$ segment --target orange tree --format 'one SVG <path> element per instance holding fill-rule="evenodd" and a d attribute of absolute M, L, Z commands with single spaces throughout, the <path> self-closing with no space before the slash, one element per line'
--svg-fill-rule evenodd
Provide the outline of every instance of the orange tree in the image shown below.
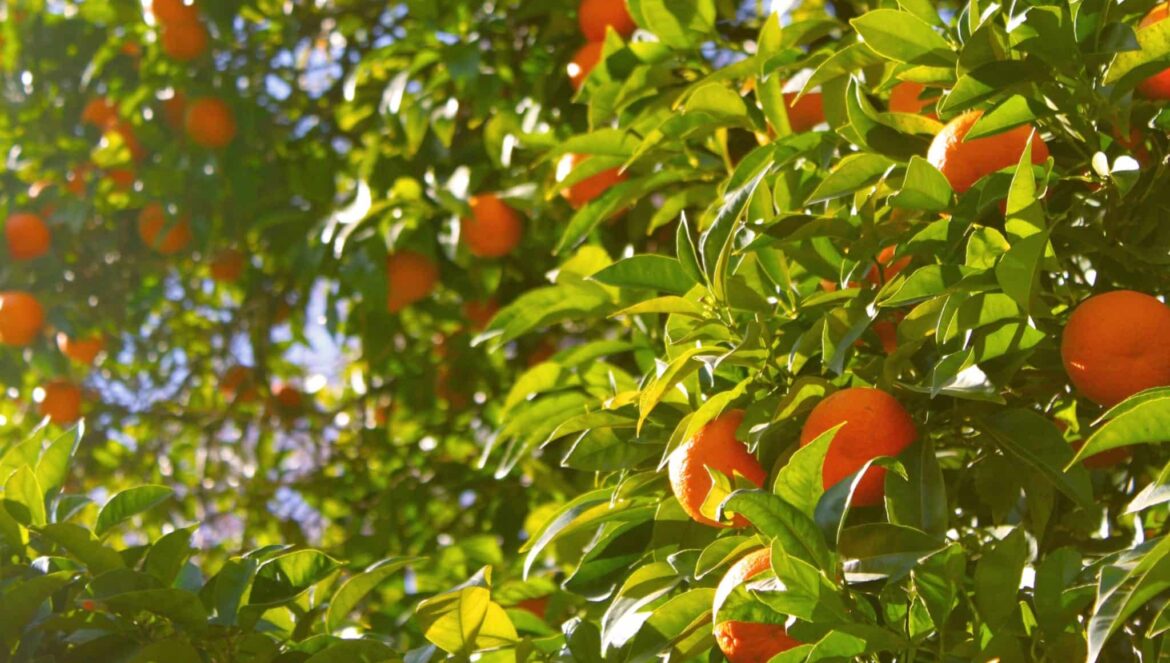
<path fill-rule="evenodd" d="M 1170 317 L 1162 274 L 1170 239 L 1163 227 L 1170 27 L 1167 4 L 1150 0 L 994 3 L 663 0 L 211 2 L 8 2 L 2 28 L 4 262 L 0 263 L 0 419 L 0 660 L 554 660 L 906 661 L 1155 660 L 1165 656 L 1167 458 L 1157 443 L 1170 439 Z"/>

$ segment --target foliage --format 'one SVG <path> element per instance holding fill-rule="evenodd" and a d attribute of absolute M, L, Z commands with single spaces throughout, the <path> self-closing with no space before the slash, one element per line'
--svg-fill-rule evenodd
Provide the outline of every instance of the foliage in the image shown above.
<path fill-rule="evenodd" d="M 131 0 L 19 1 L 0 9 L 4 212 L 39 212 L 53 232 L 48 255 L 0 263 L 0 290 L 34 293 L 55 333 L 105 339 L 97 366 L 63 357 L 46 329 L 29 347 L 1 346 L 0 660 L 32 661 L 624 660 L 720 658 L 711 626 L 724 617 L 786 625 L 799 645 L 773 661 L 1160 660 L 1168 655 L 1164 591 L 1170 586 L 1166 524 L 1170 389 L 1145 390 L 1106 410 L 1074 391 L 1061 364 L 1061 330 L 1079 301 L 1116 288 L 1165 295 L 1167 111 L 1134 88 L 1170 65 L 1170 21 L 1138 27 L 1154 0 L 778 2 L 628 0 L 636 35 L 606 34 L 602 59 L 577 92 L 562 71 L 581 45 L 576 0 L 399 2 L 235 0 L 198 3 L 208 51 L 177 60 L 153 14 Z M 801 447 L 804 417 L 830 391 L 872 385 L 893 394 L 914 420 L 919 439 L 896 457 L 866 459 L 887 470 L 882 505 L 853 506 L 854 481 L 821 485 L 830 432 Z M 705 510 L 745 517 L 748 528 L 714 528 L 691 521 L 670 492 L 667 457 L 719 414 L 743 408 L 741 432 L 770 477 L 759 489 L 717 472 Z M 983 111 L 968 140 L 1035 126 L 1051 155 L 1035 166 L 1029 150 L 959 194 L 926 156 L 943 123 L 972 108 Z M 522 242 L 502 258 L 474 257 L 459 236 L 471 196 L 494 193 L 522 215 Z M 225 148 L 197 144 L 167 116 L 174 94 L 226 100 L 238 129 Z M 434 262 L 440 286 L 401 311 L 388 310 L 387 257 L 407 250 Z M 44 384 L 65 378 L 85 386 L 88 417 L 76 428 L 37 421 Z M 137 235 L 139 212 L 163 204 L 167 229 L 189 222 L 191 243 L 166 256 Z M 716 596 L 720 578 L 746 551 L 771 548 L 769 577 Z M 599 196 L 574 209 L 562 192 L 612 167 L 622 171 Z M 926 86 L 924 113 L 887 111 L 891 90 L 908 81 Z M 797 94 L 820 95 L 825 123 L 795 133 Z M 213 277 L 211 264 L 228 249 L 246 258 L 239 278 Z M 95 98 L 113 102 L 114 121 L 86 121 Z M 502 306 L 485 326 L 468 313 L 492 298 Z M 1091 456 L 1124 447 L 1130 455 L 1105 468 Z M 130 170 L 130 188 L 110 174 Z"/>

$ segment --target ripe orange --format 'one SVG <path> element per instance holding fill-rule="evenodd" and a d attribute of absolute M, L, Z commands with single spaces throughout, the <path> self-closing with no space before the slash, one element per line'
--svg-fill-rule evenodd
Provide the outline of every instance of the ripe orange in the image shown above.
<path fill-rule="evenodd" d="M 1161 100 L 1170 99 L 1170 69 L 1166 69 L 1144 80 L 1137 85 L 1137 90 L 1140 95 L 1148 99 Z M 1170 14 L 1170 9 L 1165 2 L 1160 2 L 1140 21 L 1140 27 L 1144 28 L 1166 19 Z"/>
<path fill-rule="evenodd" d="M 193 2 L 188 4 L 181 0 L 151 0 L 151 10 L 158 21 L 164 23 L 189 22 L 198 19 L 199 13 Z"/>
<path fill-rule="evenodd" d="M 84 108 L 81 115 L 81 119 L 83 123 L 92 125 L 103 129 L 108 127 L 118 120 L 117 110 L 115 104 L 103 97 L 97 97 L 89 101 Z"/>
<path fill-rule="evenodd" d="M 715 624 L 714 633 L 718 646 L 730 663 L 766 663 L 774 656 L 802 644 L 788 635 L 784 625 L 730 620 Z M 725 596 L 738 586 L 771 569 L 770 548 L 762 548 L 743 557 L 732 566 L 721 580 L 716 594 Z"/>
<path fill-rule="evenodd" d="M 879 320 L 872 325 L 872 329 L 874 333 L 878 338 L 882 349 L 886 354 L 891 354 L 897 350 L 897 323 L 891 320 Z"/>
<path fill-rule="evenodd" d="M 438 269 L 434 262 L 426 256 L 410 250 L 403 250 L 391 255 L 387 262 L 388 292 L 388 308 L 391 313 L 396 313 L 425 298 L 433 291 L 438 280 Z"/>
<path fill-rule="evenodd" d="M 114 168 L 106 171 L 106 176 L 111 182 L 113 187 L 116 191 L 125 192 L 130 191 L 133 187 L 136 176 L 133 170 L 126 168 Z"/>
<path fill-rule="evenodd" d="M 919 114 L 928 107 L 932 107 L 938 99 L 938 94 L 928 98 L 921 98 L 926 88 L 923 84 L 907 81 L 901 81 L 893 87 L 890 94 L 888 107 L 891 112 Z M 926 116 L 936 118 L 937 114 L 930 112 Z"/>
<path fill-rule="evenodd" d="M 461 237 L 472 254 L 478 257 L 491 258 L 504 256 L 511 252 L 521 241 L 523 230 L 521 218 L 517 212 L 493 194 L 482 194 L 473 197 L 469 200 L 472 216 L 461 220 Z"/>
<path fill-rule="evenodd" d="M 40 332 L 44 323 L 44 312 L 39 302 L 30 294 L 17 291 L 0 292 L 0 345 L 23 346 L 30 344 Z"/>
<path fill-rule="evenodd" d="M 39 406 L 39 412 L 42 417 L 48 417 L 54 423 L 61 425 L 69 424 L 78 420 L 81 415 L 82 396 L 80 388 L 68 380 L 56 379 L 42 386 L 43 398 Z"/>
<path fill-rule="evenodd" d="M 97 356 L 104 349 L 104 340 L 102 336 L 97 334 L 88 337 L 74 339 L 60 331 L 55 338 L 59 349 L 65 356 L 79 363 L 89 365 L 93 363 Z"/>
<path fill-rule="evenodd" d="M 1132 457 L 1132 450 L 1127 446 L 1113 448 L 1097 454 L 1085 458 L 1082 462 L 1085 467 L 1089 469 L 1107 469 L 1123 463 Z M 1083 439 L 1072 443 L 1072 447 L 1075 451 L 1079 451 L 1084 444 Z"/>
<path fill-rule="evenodd" d="M 797 93 L 784 93 L 784 98 L 790 126 L 794 133 L 800 133 L 808 131 L 825 121 L 823 109 L 823 97 L 821 92 L 809 92 L 796 101 Z"/>
<path fill-rule="evenodd" d="M 187 134 L 194 143 L 209 149 L 220 149 L 232 142 L 238 130 L 232 109 L 222 100 L 212 97 L 203 97 L 195 100 L 188 106 L 185 117 L 185 126 Z"/>
<path fill-rule="evenodd" d="M 226 249 L 217 253 L 210 263 L 210 272 L 213 279 L 218 282 L 229 283 L 237 281 L 242 275 L 246 266 L 246 260 L 244 254 L 236 249 Z"/>
<path fill-rule="evenodd" d="M 150 247 L 165 255 L 175 254 L 183 250 L 192 241 L 192 233 L 187 215 L 180 215 L 176 220 L 168 220 L 168 214 L 160 203 L 150 203 L 139 213 L 138 229 L 141 239 Z"/>
<path fill-rule="evenodd" d="M 1023 125 L 1002 133 L 969 141 L 964 140 L 971 128 L 982 115 L 982 111 L 974 110 L 955 117 L 935 136 L 929 148 L 927 158 L 947 179 L 956 193 L 965 193 L 981 178 L 997 171 L 1017 164 L 1033 131 L 1033 126 Z M 1032 164 L 1041 165 L 1048 159 L 1049 153 L 1046 143 L 1037 134 L 1032 136 Z"/>
<path fill-rule="evenodd" d="M 1150 388 L 1170 385 L 1170 308 L 1152 296 L 1139 292 L 1120 290 L 1089 297 L 1077 306 L 1064 329 L 1061 345 L 1063 363 L 1073 385 L 1085 396 L 1103 406 L 1110 407 L 1138 392 Z"/>
<path fill-rule="evenodd" d="M 875 388 L 849 388 L 833 393 L 816 405 L 807 419 L 801 432 L 801 446 L 807 445 L 827 430 L 844 423 L 831 443 L 825 458 L 822 472 L 823 486 L 827 489 L 859 470 L 867 462 L 879 456 L 896 456 L 918 437 L 913 419 L 892 395 Z M 855 491 L 852 504 L 859 506 L 872 506 L 880 503 L 884 495 L 885 467 L 871 467 L 862 478 Z"/>
<path fill-rule="evenodd" d="M 184 128 L 187 105 L 187 96 L 181 91 L 174 91 L 170 97 L 162 100 L 162 116 L 164 121 L 170 129 L 181 132 Z"/>
<path fill-rule="evenodd" d="M 166 55 L 179 62 L 186 62 L 196 59 L 206 51 L 209 39 L 208 32 L 202 23 L 197 20 L 162 23 L 160 34 L 160 41 L 162 49 Z"/>
<path fill-rule="evenodd" d="M 515 607 L 519 609 L 526 610 L 540 619 L 544 621 L 547 611 L 549 599 L 546 595 L 545 597 L 530 598 L 519 601 Z"/>
<path fill-rule="evenodd" d="M 575 208 L 580 208 L 601 195 L 611 187 L 626 180 L 627 176 L 616 168 L 610 168 L 602 171 L 570 186 L 561 192 L 563 197 Z M 576 168 L 589 157 L 585 155 L 574 154 L 569 157 L 572 170 Z"/>
<path fill-rule="evenodd" d="M 300 413 L 303 408 L 303 394 L 296 388 L 290 385 L 284 384 L 277 384 L 272 388 L 273 404 L 275 411 L 282 416 L 294 416 Z"/>
<path fill-rule="evenodd" d="M 767 473 L 744 443 L 735 438 L 735 434 L 744 417 L 743 410 L 733 410 L 724 413 L 708 423 L 689 440 L 685 442 L 672 453 L 669 460 L 668 473 L 673 492 L 685 512 L 697 522 L 718 527 L 727 526 L 702 514 L 701 508 L 714 484 L 707 467 L 719 471 L 734 483 L 737 473 L 759 487 L 763 486 L 767 478 Z M 745 526 L 749 523 L 738 514 L 733 520 L 735 528 Z"/>
<path fill-rule="evenodd" d="M 51 242 L 51 235 L 44 221 L 37 215 L 30 213 L 14 213 L 7 218 L 4 229 L 9 254 L 15 260 L 30 260 L 45 255 L 49 250 Z"/>
<path fill-rule="evenodd" d="M 471 300 L 464 302 L 462 309 L 463 315 L 470 323 L 473 330 L 478 331 L 484 329 L 499 310 L 499 306 L 494 297 L 479 301 Z"/>
<path fill-rule="evenodd" d="M 225 372 L 220 381 L 219 390 L 225 399 L 231 401 L 237 400 L 242 403 L 254 402 L 259 397 L 254 380 L 253 371 L 250 367 L 239 365 L 234 365 Z"/>
<path fill-rule="evenodd" d="M 578 18 L 582 34 L 591 42 L 599 42 L 605 39 L 608 26 L 612 28 L 625 38 L 636 30 L 636 26 L 626 6 L 626 0 L 582 0 L 579 6 Z"/>
<path fill-rule="evenodd" d="M 599 41 L 592 41 L 587 43 L 576 52 L 567 68 L 571 83 L 575 90 L 579 90 L 591 72 L 602 59 L 603 43 Z"/>
<path fill-rule="evenodd" d="M 865 279 L 873 285 L 880 286 L 892 279 L 910 264 L 912 258 L 908 256 L 895 260 L 896 246 L 889 246 L 882 250 L 876 258 L 877 265 L 871 266 L 865 275 Z"/>

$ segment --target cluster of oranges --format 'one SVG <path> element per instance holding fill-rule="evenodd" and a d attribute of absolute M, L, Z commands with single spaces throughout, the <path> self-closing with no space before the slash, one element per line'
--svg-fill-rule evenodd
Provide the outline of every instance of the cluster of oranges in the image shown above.
<path fill-rule="evenodd" d="M 159 25 L 159 40 L 163 52 L 176 61 L 186 62 L 196 59 L 208 49 L 209 36 L 196 7 L 181 0 L 153 0 L 151 7 L 152 12 Z"/>

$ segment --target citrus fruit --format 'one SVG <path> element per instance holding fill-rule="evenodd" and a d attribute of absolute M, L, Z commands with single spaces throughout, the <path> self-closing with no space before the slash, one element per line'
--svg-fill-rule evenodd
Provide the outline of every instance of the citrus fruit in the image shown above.
<path fill-rule="evenodd" d="M 387 262 L 388 292 L 388 308 L 390 312 L 396 313 L 425 298 L 433 291 L 438 280 L 438 268 L 432 260 L 424 255 L 410 250 L 403 250 L 391 255 Z"/>
<path fill-rule="evenodd" d="M 97 356 L 104 348 L 104 339 L 100 334 L 82 338 L 72 338 L 63 332 L 59 332 L 56 336 L 57 347 L 65 356 L 79 363 L 89 365 L 93 363 Z"/>
<path fill-rule="evenodd" d="M 481 194 L 470 198 L 471 217 L 461 219 L 461 237 L 471 254 L 479 257 L 492 258 L 504 256 L 511 252 L 521 241 L 523 230 L 521 218 L 517 212 L 493 194 Z"/>
<path fill-rule="evenodd" d="M 765 663 L 778 654 L 802 644 L 789 636 L 784 625 L 728 620 L 715 624 L 714 633 L 718 646 L 730 663 Z M 763 548 L 748 554 L 736 562 L 722 578 L 716 591 L 716 596 L 728 596 L 736 587 L 771 569 L 770 548 Z"/>
<path fill-rule="evenodd" d="M 469 300 L 464 303 L 462 309 L 463 314 L 470 324 L 473 330 L 478 331 L 484 329 L 490 322 L 499 310 L 499 306 L 497 302 L 494 298 L 490 298 L 483 300 Z"/>
<path fill-rule="evenodd" d="M 605 39 L 607 28 L 612 27 L 616 32 L 624 37 L 628 36 L 636 30 L 636 26 L 626 6 L 626 0 L 582 0 L 579 6 L 578 18 L 582 34 L 591 42 L 599 42 Z"/>
<path fill-rule="evenodd" d="M 1089 297 L 1076 307 L 1064 329 L 1061 344 L 1063 364 L 1073 385 L 1090 400 L 1107 407 L 1114 405 L 1142 390 L 1170 385 L 1170 308 L 1151 295 L 1127 290 L 1119 290 Z"/>
<path fill-rule="evenodd" d="M 80 389 L 70 381 L 58 378 L 42 386 L 43 397 L 39 405 L 39 412 L 42 417 L 48 417 L 52 422 L 60 425 L 73 423 L 79 419 L 81 415 L 82 394 Z"/>
<path fill-rule="evenodd" d="M 272 402 L 273 408 L 278 415 L 286 417 L 298 415 L 302 411 L 304 403 L 304 397 L 300 390 L 290 385 L 278 383 L 272 388 Z"/>
<path fill-rule="evenodd" d="M 1138 94 L 1148 99 L 1161 100 L 1170 99 L 1170 69 L 1166 69 L 1140 82 L 1137 87 Z M 1170 15 L 1170 9 L 1166 2 L 1160 2 L 1149 11 L 1139 24 L 1140 28 L 1145 28 L 1164 20 Z"/>
<path fill-rule="evenodd" d="M 876 264 L 870 267 L 865 274 L 865 278 L 871 285 L 880 286 L 892 279 L 910 264 L 912 257 L 906 256 L 895 260 L 896 246 L 890 246 L 883 249 L 876 258 Z"/>
<path fill-rule="evenodd" d="M 819 92 L 809 92 L 797 100 L 797 93 L 791 92 L 783 94 L 790 127 L 794 133 L 800 133 L 808 131 L 825 121 L 823 109 L 823 95 Z"/>
<path fill-rule="evenodd" d="M 616 168 L 611 168 L 603 170 L 576 183 L 562 190 L 562 196 L 575 208 L 579 208 L 600 196 L 611 187 L 626 180 L 627 176 Z M 568 157 L 571 172 L 590 157 L 586 155 L 573 154 Z"/>
<path fill-rule="evenodd" d="M 1029 125 L 1018 126 L 1005 132 L 968 141 L 964 139 L 974 124 L 982 117 L 982 111 L 974 110 L 955 117 L 933 139 L 926 158 L 946 177 L 954 191 L 959 194 L 965 193 L 980 179 L 999 170 L 1014 166 L 1018 163 L 1031 135 L 1031 160 L 1034 165 L 1044 164 L 1049 155 L 1048 147 L 1038 134 L 1033 135 L 1033 127 Z"/>
<path fill-rule="evenodd" d="M 133 170 L 126 168 L 113 168 L 106 171 L 105 175 L 110 182 L 115 191 L 126 192 L 131 190 L 136 180 L 136 176 Z"/>
<path fill-rule="evenodd" d="M 258 393 L 255 385 L 253 368 L 241 365 L 232 365 L 223 375 L 220 381 L 219 390 L 226 400 L 244 403 L 253 402 L 257 399 Z"/>
<path fill-rule="evenodd" d="M 187 215 L 182 215 L 176 219 L 168 219 L 168 215 L 160 203 L 150 203 L 139 213 L 138 228 L 139 234 L 144 243 L 164 255 L 170 255 L 181 251 L 191 242 L 192 234 Z"/>
<path fill-rule="evenodd" d="M 567 67 L 567 71 L 572 85 L 575 90 L 579 90 L 591 72 L 601 60 L 603 51 L 603 43 L 599 41 L 592 41 L 587 43 L 576 52 Z"/>
<path fill-rule="evenodd" d="M 859 470 L 869 461 L 880 456 L 896 456 L 916 439 L 917 433 L 913 420 L 893 396 L 877 388 L 848 388 L 836 392 L 819 402 L 810 413 L 801 432 L 800 444 L 805 447 L 823 433 L 838 425 L 843 424 L 831 442 L 824 461 L 822 473 L 823 486 L 826 490 Z M 872 506 L 880 503 L 884 495 L 885 467 L 869 467 L 854 492 L 852 504 L 859 506 Z"/>
<path fill-rule="evenodd" d="M 220 149 L 231 143 L 237 133 L 237 127 L 232 109 L 222 100 L 212 97 L 205 97 L 194 100 L 188 105 L 185 116 L 185 127 L 188 137 L 196 144 L 209 149 Z"/>
<path fill-rule="evenodd" d="M 727 526 L 702 514 L 701 508 L 714 484 L 707 467 L 719 471 L 734 485 L 736 473 L 761 488 L 767 479 L 767 473 L 744 443 L 734 437 L 744 417 L 743 410 L 732 410 L 722 414 L 702 427 L 695 435 L 677 448 L 669 458 L 668 473 L 673 492 L 685 512 L 697 522 L 718 527 Z M 745 527 L 748 523 L 741 515 L 734 518 L 734 527 Z"/>
<path fill-rule="evenodd" d="M 544 621 L 547 611 L 549 598 L 546 596 L 525 599 L 518 602 L 515 607 L 529 612 Z"/>
<path fill-rule="evenodd" d="M 922 113 L 925 108 L 932 107 L 938 101 L 938 94 L 925 98 L 921 97 L 927 88 L 922 84 L 908 81 L 901 81 L 894 86 L 890 94 L 888 107 L 891 112 L 918 114 Z M 928 117 L 937 117 L 934 112 L 929 112 Z"/>
<path fill-rule="evenodd" d="M 198 10 L 193 3 L 186 3 L 182 0 L 151 0 L 151 10 L 157 20 L 163 23 L 189 22 L 198 19 Z"/>
<path fill-rule="evenodd" d="M 4 230 L 9 254 L 14 260 L 29 260 L 37 258 L 48 253 L 51 242 L 51 236 L 48 228 L 40 216 L 30 213 L 15 213 L 6 218 Z"/>
<path fill-rule="evenodd" d="M 242 275 L 246 266 L 246 260 L 244 254 L 236 249 L 225 249 L 218 252 L 213 258 L 209 267 L 212 278 L 218 282 L 228 283 L 237 281 Z"/>
<path fill-rule="evenodd" d="M 83 109 L 81 116 L 81 121 L 85 124 L 89 124 L 103 129 L 109 126 L 118 119 L 116 106 L 110 101 L 103 97 L 97 97 L 89 101 Z"/>
<path fill-rule="evenodd" d="M 196 59 L 206 51 L 209 39 L 207 31 L 203 24 L 198 20 L 163 23 L 160 32 L 160 41 L 163 52 L 171 58 L 180 62 L 186 62 Z"/>
<path fill-rule="evenodd" d="M 30 294 L 17 291 L 0 292 L 0 344 L 11 346 L 24 346 L 30 344 L 40 332 L 44 323 L 44 312 L 39 302 Z"/>

